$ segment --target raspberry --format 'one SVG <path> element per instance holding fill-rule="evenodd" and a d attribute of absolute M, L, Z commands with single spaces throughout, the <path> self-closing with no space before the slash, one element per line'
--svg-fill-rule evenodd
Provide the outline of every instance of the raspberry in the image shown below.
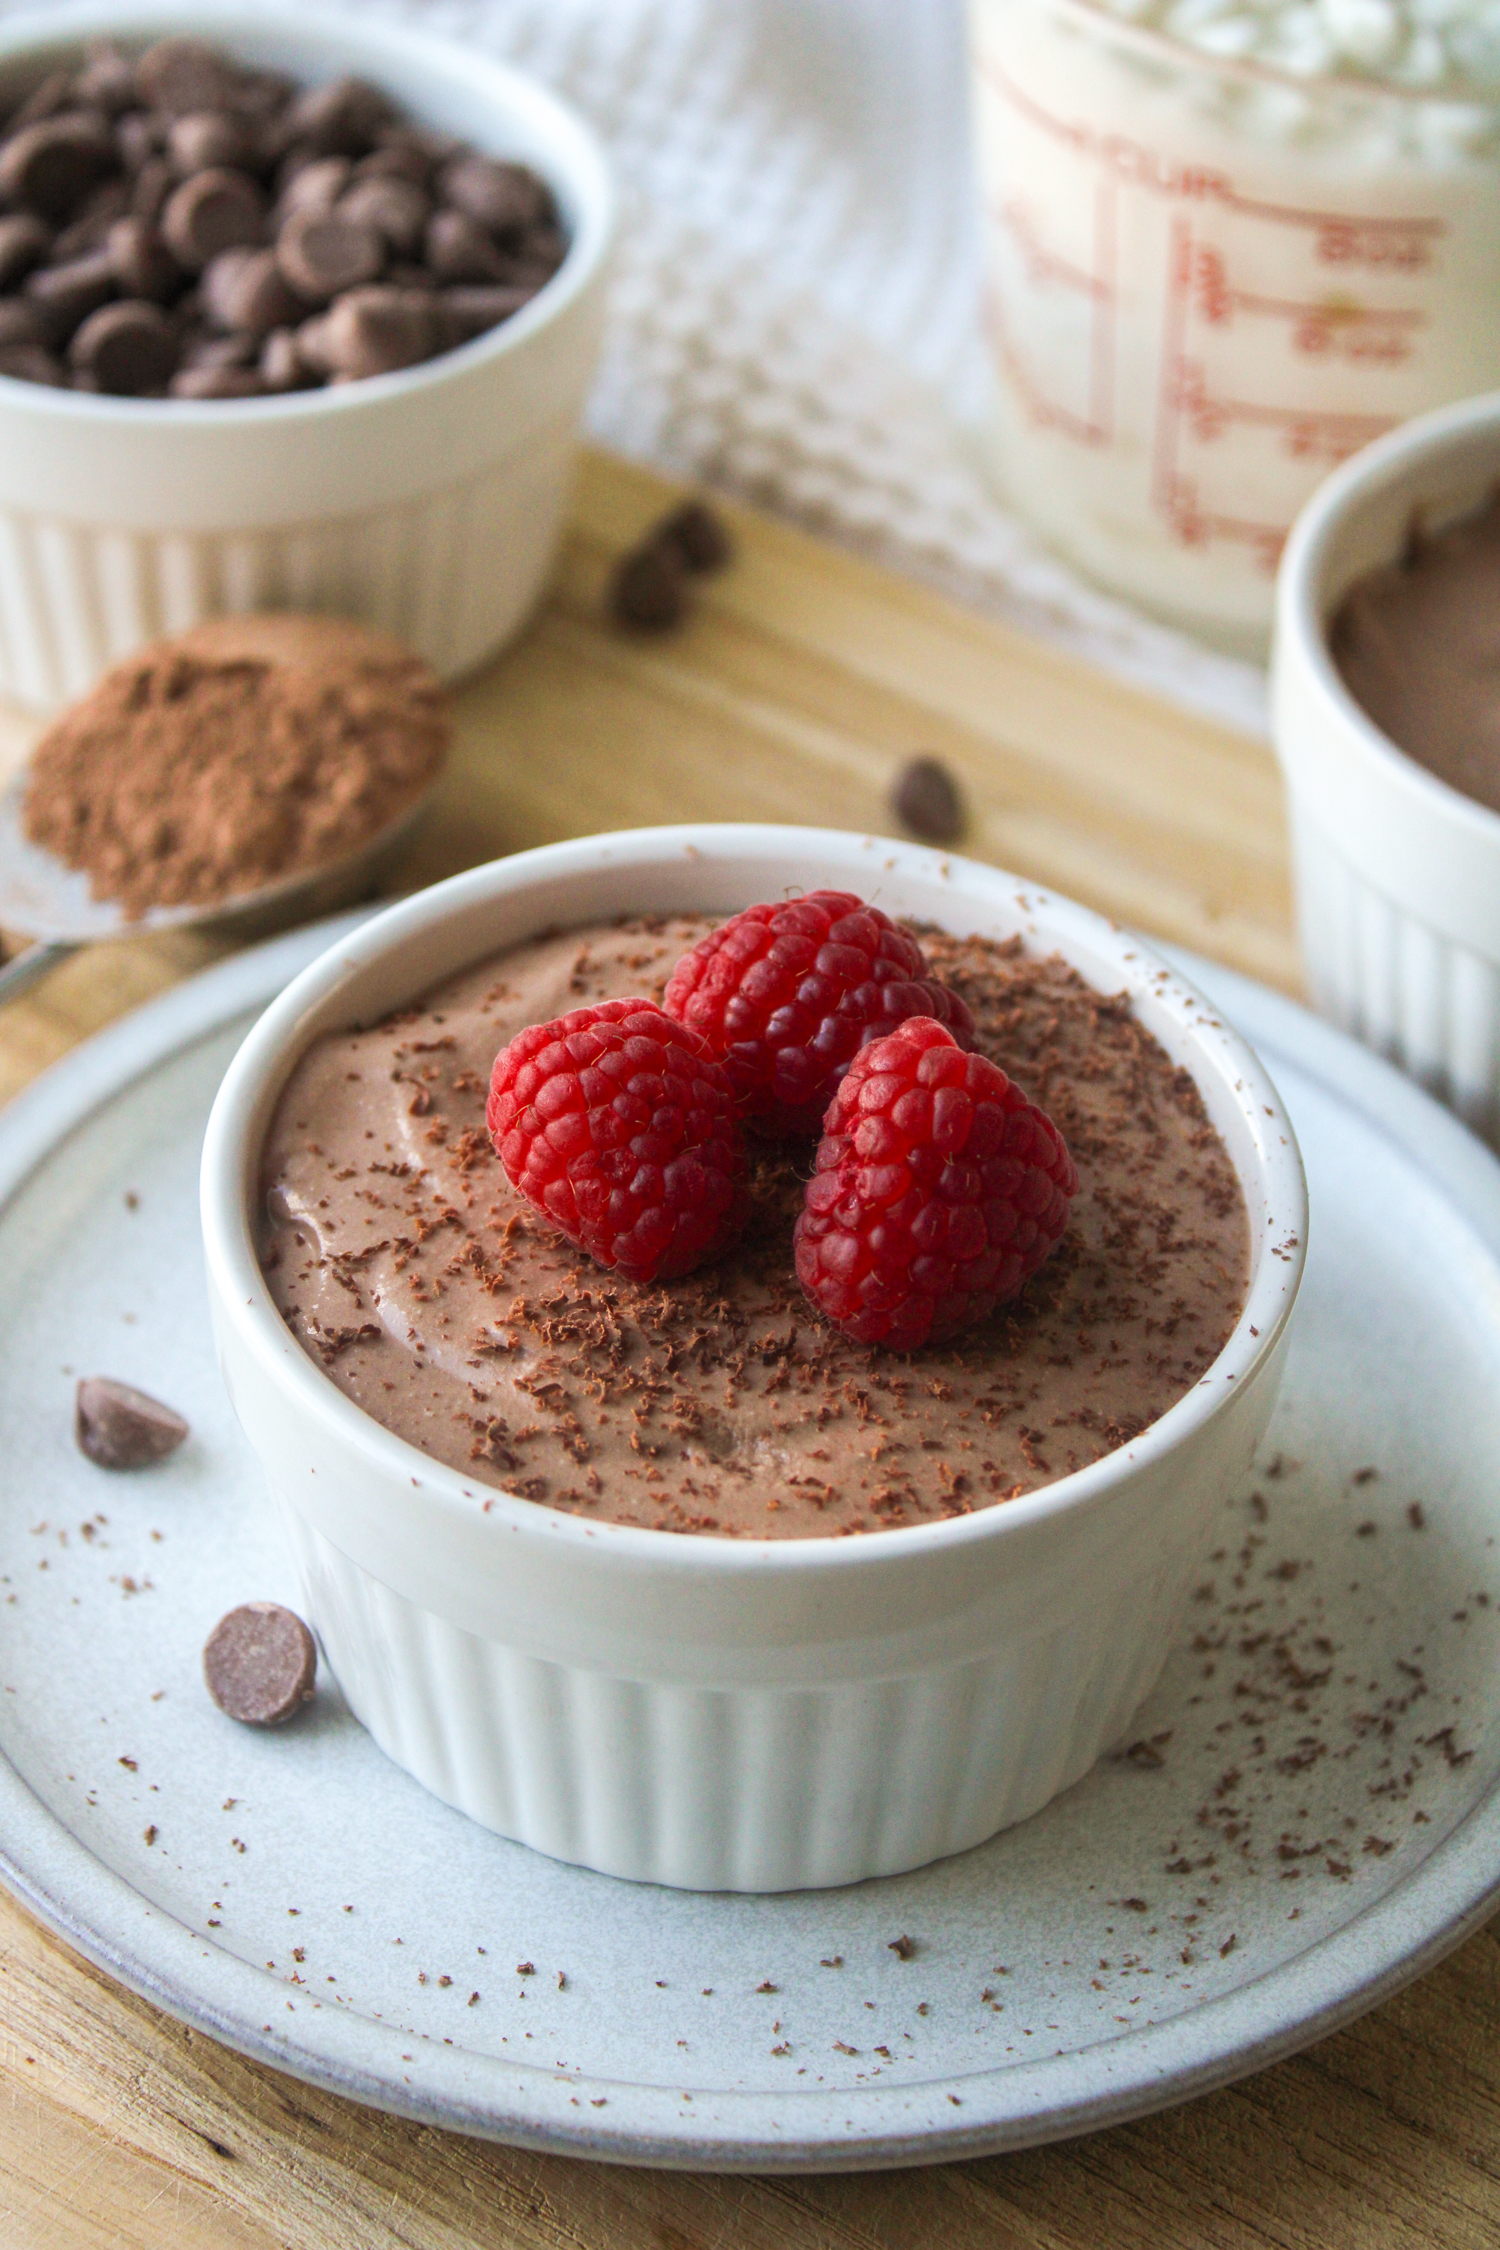
<path fill-rule="evenodd" d="M 904 1352 L 952 1336 L 1016 1293 L 1044 1261 L 1062 1234 L 1078 1174 L 1057 1128 L 990 1060 L 962 1051 L 939 1022 L 915 1017 L 863 1050 L 849 1067 L 832 1104 L 795 1233 L 796 1272 L 806 1292 L 839 1327 L 858 1340 Z"/>
<path fill-rule="evenodd" d="M 602 1264 L 643 1283 L 677 1278 L 730 1245 L 746 1216 L 745 1153 L 734 1091 L 703 1043 L 649 1000 L 628 998 L 579 1009 L 519 1033 L 495 1058 L 487 1109 L 487 1124 L 508 1179 L 565 1234 Z"/>
<path fill-rule="evenodd" d="M 704 1037 L 742 1098 L 746 1118 L 768 1134 L 817 1133 L 841 1077 L 860 1048 L 914 1015 L 935 1018 L 967 1049 L 974 1027 L 966 1004 L 934 977 L 918 943 L 854 894 L 820 890 L 790 902 L 754 905 L 712 932 L 677 963 L 663 999 L 667 1012 Z"/>

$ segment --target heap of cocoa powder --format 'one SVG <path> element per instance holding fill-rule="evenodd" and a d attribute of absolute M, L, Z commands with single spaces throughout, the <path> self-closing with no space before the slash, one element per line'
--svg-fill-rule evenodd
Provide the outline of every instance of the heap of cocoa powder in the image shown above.
<path fill-rule="evenodd" d="M 421 794 L 441 768 L 450 735 L 443 693 L 431 669 L 394 639 L 340 619 L 274 614 L 221 619 L 152 644 L 123 661 L 51 727 L 34 754 L 24 813 L 30 840 L 88 875 L 95 898 L 116 900 L 131 919 L 157 906 L 213 905 L 290 875 L 314 870 L 365 844 Z"/>

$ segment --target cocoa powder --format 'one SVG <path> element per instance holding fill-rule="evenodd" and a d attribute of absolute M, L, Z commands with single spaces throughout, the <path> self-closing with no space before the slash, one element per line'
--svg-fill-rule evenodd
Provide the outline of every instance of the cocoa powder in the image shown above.
<path fill-rule="evenodd" d="M 29 840 L 89 875 L 94 897 L 117 901 L 132 920 L 154 907 L 217 904 L 285 877 L 319 868 L 368 842 L 422 793 L 441 767 L 450 734 L 443 694 L 430 668 L 393 639 L 342 619 L 272 614 L 220 619 L 150 645 L 127 658 L 51 727 L 34 754 L 24 816 Z"/>

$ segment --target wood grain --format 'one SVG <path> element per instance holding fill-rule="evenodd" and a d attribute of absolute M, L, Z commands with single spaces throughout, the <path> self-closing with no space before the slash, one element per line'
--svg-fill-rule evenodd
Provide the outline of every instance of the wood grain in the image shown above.
<path fill-rule="evenodd" d="M 871 2176 L 781 2181 L 671 2175 L 531 2156 L 369 2113 L 237 2057 L 118 1989 L 0 1895 L 0 2243 L 10 2250 L 489 2250 L 1095 2250 L 1388 2250 L 1491 2250 L 1500 2234 L 1500 1940 L 1493 1925 L 1421 1984 L 1310 2053 L 1188 2107 L 1071 2144 L 973 2163 Z M 937 751 L 961 778 L 973 819 L 966 848 L 1293 990 L 1298 986 L 1278 785 L 1265 747 L 1169 709 L 771 522 L 738 517 L 739 563 L 706 590 L 686 631 L 658 641 L 626 640 L 601 620 L 610 561 L 669 498 L 657 480 L 596 457 L 588 461 L 554 595 L 521 644 L 459 696 L 457 753 L 435 812 L 400 873 L 412 885 L 501 851 L 603 827 L 679 819 L 775 818 L 889 830 L 893 774 L 915 750 Z M 213 940 L 123 942 L 76 960 L 0 1017 L 0 1099 L 93 1029 L 214 957 Z M 0 765 L 25 753 L 35 727 L 0 715 Z"/>

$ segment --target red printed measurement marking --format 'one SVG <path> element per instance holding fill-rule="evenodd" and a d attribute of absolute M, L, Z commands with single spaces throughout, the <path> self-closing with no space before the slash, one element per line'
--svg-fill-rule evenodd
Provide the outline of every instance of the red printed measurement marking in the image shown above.
<path fill-rule="evenodd" d="M 1168 205 L 1167 293 L 1151 455 L 1151 506 L 1175 538 L 1194 547 L 1216 538 L 1240 543 L 1273 571 L 1296 503 L 1297 471 L 1264 486 L 1268 521 L 1215 501 L 1203 483 L 1261 494 L 1262 482 L 1235 436 L 1267 432 L 1283 462 L 1335 464 L 1393 425 L 1393 417 L 1277 402 L 1300 387 L 1299 371 L 1334 362 L 1376 378 L 1405 364 L 1419 347 L 1427 316 L 1419 306 L 1372 306 L 1356 301 L 1352 285 L 1358 273 L 1393 281 L 1432 268 L 1445 227 L 1439 218 L 1344 213 L 1271 203 L 1242 192 L 1224 171 L 1172 157 L 1133 137 L 1055 115 L 1019 86 L 994 57 L 980 56 L 977 67 L 1019 123 L 1061 145 L 1078 160 L 1080 197 L 1070 223 L 1068 190 L 1046 204 L 1025 194 L 1024 141 L 1014 171 L 1021 190 L 991 208 L 1019 260 L 1019 285 L 1041 296 L 1070 293 L 1079 308 L 1071 320 L 1054 318 L 1053 366 L 1026 364 L 1028 338 L 998 294 L 989 309 L 998 355 L 1033 422 L 1093 448 L 1108 447 L 1116 435 L 1116 206 L 1121 192 L 1136 189 Z M 1306 277 L 1301 297 L 1237 285 L 1233 263 L 1265 225 L 1292 230 Z M 1272 329 L 1267 401 L 1245 397 L 1219 371 L 1226 352 L 1204 347 L 1246 321 Z M 1086 354 L 1088 407 L 1049 395 L 1049 378 L 1066 380 L 1070 333 L 1081 382 Z M 1194 476 L 1189 454 L 1195 445 L 1213 449 Z M 1092 245 L 1087 240 L 1089 174 L 1095 199 Z M 1211 226 L 1229 242 L 1206 244 L 1194 234 Z"/>
<path fill-rule="evenodd" d="M 1007 330 L 998 292 L 987 292 L 987 312 L 1001 358 L 1025 398 L 1031 416 L 1090 446 L 1108 445 L 1114 436 L 1114 406 L 1116 197 L 1114 187 L 1100 182 L 1095 191 L 1092 245 L 1093 267 L 1087 270 L 1053 252 L 1043 243 L 1030 205 L 1017 196 L 992 212 L 1017 245 L 1033 288 L 1056 286 L 1089 299 L 1089 407 L 1083 416 L 1043 396 L 1031 378 Z"/>
<path fill-rule="evenodd" d="M 1291 340 L 1296 350 L 1314 356 L 1331 352 L 1350 360 L 1386 366 L 1400 364 L 1410 357 L 1415 332 L 1426 325 L 1426 315 L 1418 308 L 1374 308 L 1337 300 L 1284 300 L 1237 289 L 1230 282 L 1224 253 L 1218 247 L 1199 245 L 1194 252 L 1193 294 L 1196 313 L 1210 325 L 1229 326 L 1237 313 L 1285 320 L 1291 324 Z"/>
<path fill-rule="evenodd" d="M 1153 505 L 1182 544 L 1198 547 L 1214 536 L 1251 546 L 1263 570 L 1274 573 L 1288 527 L 1218 512 L 1204 505 L 1197 481 L 1182 470 L 1179 456 L 1185 431 L 1201 444 L 1213 444 L 1237 426 L 1279 432 L 1289 457 L 1334 466 L 1395 425 L 1393 417 L 1265 404 L 1212 392 L 1202 364 L 1185 351 L 1187 319 L 1203 277 L 1205 250 L 1193 243 L 1190 219 L 1174 218 L 1153 473 Z M 1207 318 L 1228 318 L 1236 293 L 1229 288 L 1218 251 L 1207 251 L 1212 279 Z M 1287 312 L 1277 300 L 1263 300 L 1274 312 Z"/>
<path fill-rule="evenodd" d="M 1431 266 L 1436 242 L 1446 231 L 1443 220 L 1435 217 L 1357 215 L 1278 205 L 1240 194 L 1226 173 L 1174 159 L 1120 132 L 1106 132 L 1052 114 L 1025 92 L 991 56 L 979 55 L 977 69 L 1003 101 L 1040 130 L 1102 166 L 1117 182 L 1174 198 L 1211 203 L 1249 218 L 1315 230 L 1315 254 L 1321 262 L 1411 272 Z"/>

